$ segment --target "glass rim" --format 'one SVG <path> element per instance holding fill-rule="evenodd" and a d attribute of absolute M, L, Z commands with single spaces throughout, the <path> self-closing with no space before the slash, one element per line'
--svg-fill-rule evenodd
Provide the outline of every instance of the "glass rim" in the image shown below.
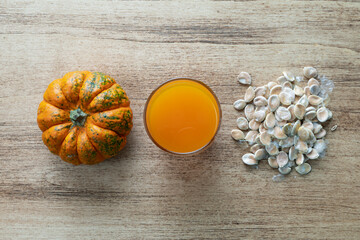
<path fill-rule="evenodd" d="M 209 147 L 213 142 L 220 128 L 222 119 L 222 111 L 220 103 L 216 95 L 212 89 L 207 85 L 201 81 L 185 77 L 178 77 L 176 78 L 172 78 L 163 82 L 153 90 L 147 99 L 146 103 L 145 104 L 143 112 L 143 120 L 145 129 L 147 134 L 154 144 L 161 149 L 166 152 L 176 155 L 181 155 L 185 156 L 197 154 L 197 153 L 201 152 Z M 163 86 L 171 82 L 177 81 L 180 80 L 187 80 L 195 82 L 205 87 L 211 94 L 214 98 L 216 102 L 218 109 L 219 115 L 219 119 L 216 130 L 210 141 L 202 147 L 191 152 L 185 152 L 183 153 L 179 152 L 175 152 L 167 149 L 160 145 L 152 136 L 148 128 L 147 121 L 146 122 L 147 112 L 148 106 L 150 101 L 156 92 Z"/>

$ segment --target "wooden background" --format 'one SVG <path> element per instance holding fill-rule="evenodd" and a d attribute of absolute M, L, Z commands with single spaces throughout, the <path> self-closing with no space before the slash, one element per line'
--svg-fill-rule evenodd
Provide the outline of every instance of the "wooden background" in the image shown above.
<path fill-rule="evenodd" d="M 360 1 L 101 1 L 26 1 L 0 0 L 0 239 L 9 239 L 360 239 L 360 121 Z M 313 65 L 323 74 L 334 80 L 336 86 L 330 107 L 335 116 L 329 126 L 338 124 L 338 129 L 328 134 L 330 145 L 325 159 L 311 162 L 314 170 L 304 178 L 293 172 L 281 183 L 272 182 L 272 176 L 278 172 L 262 162 L 257 170 L 245 166 L 240 159 L 247 149 L 231 140 L 230 131 L 237 126 L 235 121 L 239 113 L 233 109 L 232 103 L 243 95 L 246 89 L 235 81 L 239 71 L 250 71 L 255 86 L 276 79 L 284 69 L 300 74 L 305 65 Z M 134 112 L 134 127 L 126 147 L 120 155 L 95 166 L 72 166 L 62 161 L 43 145 L 36 121 L 37 108 L 49 83 L 67 72 L 76 70 L 102 71 L 114 77 L 126 90 L 131 99 Z M 222 127 L 213 146 L 202 154 L 190 157 L 171 156 L 157 148 L 146 135 L 142 121 L 144 104 L 152 89 L 167 79 L 181 76 L 202 80 L 214 90 L 220 100 L 223 113 Z"/>

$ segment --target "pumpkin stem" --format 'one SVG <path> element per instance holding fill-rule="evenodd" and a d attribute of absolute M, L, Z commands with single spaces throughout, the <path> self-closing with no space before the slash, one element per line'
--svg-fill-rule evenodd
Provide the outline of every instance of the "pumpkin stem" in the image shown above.
<path fill-rule="evenodd" d="M 78 109 L 70 111 L 70 118 L 72 122 L 75 126 L 84 126 L 86 119 L 88 115 L 79 108 Z"/>

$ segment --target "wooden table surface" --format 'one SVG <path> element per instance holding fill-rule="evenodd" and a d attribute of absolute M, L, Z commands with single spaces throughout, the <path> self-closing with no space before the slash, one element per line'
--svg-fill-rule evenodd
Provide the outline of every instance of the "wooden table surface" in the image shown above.
<path fill-rule="evenodd" d="M 24 1 L 0 0 L 0 239 L 360 239 L 360 122 L 360 3 L 355 1 L 113 1 Z M 286 69 L 300 75 L 306 65 L 312 65 L 335 82 L 330 109 L 335 113 L 329 127 L 337 123 L 338 129 L 328 134 L 329 149 L 325 158 L 312 162 L 312 173 L 303 177 L 294 172 L 278 183 L 271 181 L 277 171 L 262 162 L 256 170 L 245 166 L 240 159 L 247 149 L 230 138 L 230 130 L 236 127 L 235 121 L 239 113 L 233 109 L 232 103 L 244 94 L 246 87 L 238 85 L 236 77 L 241 70 L 251 72 L 255 86 L 274 80 Z M 114 77 L 128 93 L 134 113 L 134 126 L 125 149 L 118 156 L 94 166 L 72 166 L 49 152 L 42 142 L 36 119 L 37 108 L 49 83 L 67 72 L 75 70 L 101 71 Z M 220 100 L 223 113 L 222 126 L 213 146 L 199 156 L 179 157 L 167 154 L 156 147 L 147 136 L 144 128 L 142 111 L 147 97 L 156 86 L 167 79 L 180 76 L 198 79 L 208 84 L 215 92 Z"/>

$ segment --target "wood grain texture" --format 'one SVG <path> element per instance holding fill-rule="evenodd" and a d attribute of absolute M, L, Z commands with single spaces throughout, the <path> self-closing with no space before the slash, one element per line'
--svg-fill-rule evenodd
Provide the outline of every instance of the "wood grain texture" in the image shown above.
<path fill-rule="evenodd" d="M 356 1 L 123 1 L 14 1 L 0 0 L 0 239 L 360 239 L 360 136 L 359 132 L 360 104 L 360 3 Z M 309 175 L 302 177 L 293 172 L 283 182 L 274 183 L 271 179 L 277 172 L 262 162 L 257 170 L 243 165 L 241 158 L 248 148 L 234 143 L 229 134 L 239 113 L 233 109 L 232 103 L 246 92 L 234 79 L 241 70 L 251 72 L 255 86 L 275 79 L 285 69 L 300 75 L 302 66 L 313 65 L 322 73 L 334 80 L 336 86 L 330 107 L 335 116 L 328 127 L 338 123 L 338 129 L 328 134 L 330 145 L 326 158 L 312 162 L 313 170 Z M 41 140 L 41 132 L 36 125 L 36 111 L 48 83 L 73 70 L 101 71 L 114 77 L 128 93 L 134 113 L 134 126 L 127 145 L 120 155 L 95 166 L 71 166 L 50 153 Z M 142 119 L 142 111 L 147 97 L 156 86 L 167 79 L 182 76 L 202 80 L 214 90 L 220 100 L 223 113 L 221 130 L 211 148 L 197 156 L 181 157 L 169 155 L 157 148 L 146 135 Z"/>

